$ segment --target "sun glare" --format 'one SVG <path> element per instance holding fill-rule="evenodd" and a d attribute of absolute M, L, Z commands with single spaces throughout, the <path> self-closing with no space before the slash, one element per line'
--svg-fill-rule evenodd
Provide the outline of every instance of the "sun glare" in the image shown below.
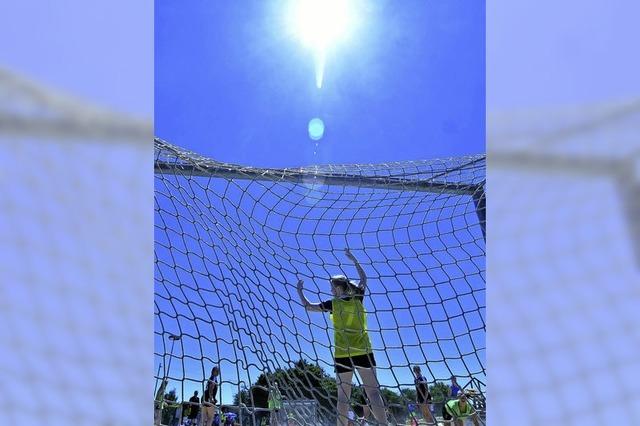
<path fill-rule="evenodd" d="M 306 47 L 312 49 L 316 64 L 316 84 L 318 88 L 322 87 L 325 66 L 326 54 L 331 47 L 348 38 L 353 29 L 355 22 L 352 4 L 354 0 L 291 0 L 289 14 L 289 25 L 292 32 Z"/>
<path fill-rule="evenodd" d="M 355 10 L 361 8 L 354 6 L 360 0 L 289 0 L 287 16 L 289 32 L 305 46 L 312 51 L 315 63 L 316 84 L 318 88 L 322 87 L 324 77 L 325 65 L 328 51 L 335 46 L 349 39 L 359 26 L 360 20 Z"/>
<path fill-rule="evenodd" d="M 350 25 L 353 19 L 349 0 L 295 0 L 292 6 L 292 11 L 291 22 L 294 32 L 299 39 L 307 46 L 318 50 L 327 48 L 339 41 L 347 36 L 350 29 Z"/>

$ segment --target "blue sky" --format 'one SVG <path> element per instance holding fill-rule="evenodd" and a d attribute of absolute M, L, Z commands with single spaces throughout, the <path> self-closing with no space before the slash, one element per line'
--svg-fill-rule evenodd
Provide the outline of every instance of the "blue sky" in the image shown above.
<path fill-rule="evenodd" d="M 630 54 L 637 49 L 637 17 L 640 12 L 640 1 L 616 0 L 609 2 L 571 0 L 562 2 L 550 0 L 534 1 L 495 1 L 487 3 L 487 107 L 489 111 L 519 108 L 539 108 L 632 99 L 640 90 L 640 62 L 638 55 Z"/>
<path fill-rule="evenodd" d="M 349 40 L 328 53 L 323 89 L 316 89 L 312 54 L 287 32 L 284 17 L 288 1 L 220 2 L 196 1 L 156 3 L 156 101 L 155 116 L 156 136 L 218 160 L 255 166 L 292 166 L 333 163 L 376 163 L 467 155 L 484 152 L 484 1 L 448 1 L 359 2 L 360 27 Z M 484 257 L 476 255 L 457 273 L 434 255 L 425 270 L 425 253 L 440 243 L 442 253 L 458 261 L 466 256 L 453 250 L 465 232 L 469 250 L 484 249 L 469 198 L 437 200 L 421 194 L 415 198 L 432 204 L 432 215 L 446 210 L 446 201 L 466 210 L 457 220 L 432 218 L 454 226 L 453 239 L 426 237 L 413 248 L 423 253 L 413 258 L 401 248 L 372 250 L 358 233 L 348 233 L 346 241 L 362 258 L 373 278 L 367 309 L 377 312 L 368 319 L 375 348 L 379 351 L 380 377 L 385 385 L 411 384 L 409 363 L 424 363 L 425 356 L 434 359 L 436 337 L 448 356 L 471 350 L 471 341 L 444 342 L 440 337 L 484 324 L 484 315 L 472 316 L 476 303 L 484 306 Z M 162 327 L 156 317 L 156 327 L 177 333 L 179 326 L 197 336 L 206 334 L 215 344 L 189 339 L 176 352 L 184 362 L 173 360 L 171 376 L 194 379 L 184 383 L 185 396 L 192 393 L 217 358 L 222 359 L 223 381 L 255 380 L 260 370 L 246 365 L 256 361 L 248 348 L 239 352 L 246 367 L 234 365 L 232 348 L 219 343 L 232 335 L 227 326 L 212 327 L 191 317 L 193 309 L 212 321 L 227 321 L 229 312 L 220 296 L 243 300 L 240 285 L 232 282 L 218 289 L 217 293 L 186 291 L 204 310 L 155 298 L 162 311 L 183 316 L 179 322 L 163 316 Z M 182 218 L 177 222 L 165 213 L 176 208 L 168 193 L 189 204 L 204 194 L 195 182 L 178 181 L 183 190 L 169 189 L 157 181 L 158 202 L 171 233 L 156 229 L 156 241 L 172 244 L 172 251 L 155 246 L 161 262 L 195 264 L 203 271 L 213 254 L 182 234 L 191 234 L 208 241 L 206 220 L 195 216 L 203 211 L 215 216 L 219 207 L 179 207 Z M 282 345 L 272 338 L 275 364 L 304 355 L 332 373 L 326 319 L 320 314 L 308 318 L 301 307 L 276 298 L 273 302 L 294 317 L 271 319 L 264 309 L 253 306 L 251 315 L 273 327 L 302 325 L 316 342 L 311 348 L 298 336 L 280 330 Z M 342 262 L 342 254 L 329 251 L 343 247 L 314 237 L 307 241 L 307 249 L 320 250 L 321 265 L 304 271 L 311 298 L 328 297 L 321 281 Z M 248 282 L 259 297 L 273 298 L 265 288 L 281 289 L 295 299 L 295 274 L 276 275 L 269 262 L 256 266 Z M 469 311 L 468 324 L 411 319 L 406 298 L 412 291 L 430 306 L 429 314 L 442 320 Z M 163 277 L 188 287 L 212 287 L 208 278 L 159 264 Z M 315 116 L 323 119 L 327 130 L 317 146 L 307 135 L 307 122 Z M 448 377 L 448 368 L 462 374 L 467 369 L 454 360 L 431 365 L 439 380 Z M 284 250 L 294 258 L 290 266 L 304 264 L 305 251 L 292 256 L 285 242 L 293 244 L 282 228 L 276 233 L 285 243 Z M 157 293 L 177 299 L 188 297 L 176 287 L 156 286 Z M 468 289 L 481 300 L 460 297 L 449 306 L 439 300 Z M 410 329 L 375 331 L 392 327 L 393 317 L 402 325 L 418 324 L 418 337 Z M 374 234 L 380 244 L 393 246 L 402 228 L 393 235 Z M 403 268 L 414 271 L 400 281 L 388 267 Z M 227 272 L 242 270 L 251 259 L 245 259 L 226 268 Z M 237 387 L 224 386 L 223 402 L 228 403 Z M 317 192 L 323 201 L 337 190 L 326 186 Z M 233 339 L 261 346 L 240 331 Z M 170 349 L 156 336 L 156 351 L 162 353 Z M 409 345 L 412 340 L 420 348 L 391 349 L 394 344 Z M 474 338 L 484 348 L 484 333 L 474 332 Z M 251 219 L 263 224 L 269 220 L 254 214 Z M 410 230 L 409 239 L 426 230 Z M 291 338 L 297 340 L 294 348 L 286 347 Z M 234 321 L 245 321 L 235 310 Z M 191 254 L 178 256 L 180 249 Z M 408 202 L 404 193 L 399 202 Z M 263 242 L 268 246 L 273 234 Z"/>
<path fill-rule="evenodd" d="M 262 166 L 293 166 L 310 164 L 379 162 L 422 159 L 484 153 L 484 2 L 465 0 L 443 1 L 408 0 L 401 2 L 384 1 L 356 1 L 360 25 L 349 39 L 328 53 L 324 88 L 316 89 L 312 54 L 289 33 L 285 18 L 287 1 L 214 2 L 199 0 L 156 2 L 156 73 L 155 77 L 156 97 L 155 118 L 156 134 L 164 139 L 223 161 Z M 314 143 L 307 137 L 307 124 L 314 116 L 324 119 L 326 131 L 314 156 Z"/>
<path fill-rule="evenodd" d="M 0 17 L 0 39 L 17 41 L 13 43 L 5 43 L 0 53 L 0 64 L 43 85 L 108 108 L 148 118 L 153 114 L 153 86 L 151 78 L 153 59 L 153 29 L 149 1 L 129 2 L 118 0 L 107 2 L 87 2 L 80 0 L 62 0 L 54 3 L 31 1 L 10 2 L 3 5 L 3 13 Z M 118 31 L 113 30 L 113 22 L 118 22 Z M 28 27 L 39 30 L 24 30 Z"/>
<path fill-rule="evenodd" d="M 319 365 L 331 374 L 331 331 L 328 316 L 303 311 L 294 288 L 298 277 L 305 279 L 308 297 L 315 301 L 330 299 L 327 277 L 340 272 L 356 278 L 353 266 L 343 257 L 342 248 L 349 246 L 360 260 L 369 278 L 365 306 L 382 384 L 394 388 L 412 385 L 410 365 L 421 364 L 427 377 L 444 380 L 453 372 L 465 383 L 471 373 L 484 380 L 485 314 L 484 243 L 469 196 L 444 196 L 421 192 L 376 190 L 323 185 L 312 189 L 307 186 L 198 178 L 192 180 L 160 175 L 157 180 L 156 262 L 156 350 L 159 355 L 171 352 L 167 333 L 184 335 L 182 342 L 176 346 L 171 371 L 172 385 L 188 394 L 198 388 L 213 364 L 219 362 L 223 372 L 223 402 L 229 403 L 240 382 L 252 384 L 263 370 L 287 366 L 301 357 Z"/>

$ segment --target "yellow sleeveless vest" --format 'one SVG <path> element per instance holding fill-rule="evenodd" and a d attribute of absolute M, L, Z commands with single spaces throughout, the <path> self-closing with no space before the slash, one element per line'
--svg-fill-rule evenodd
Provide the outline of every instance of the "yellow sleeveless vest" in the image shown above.
<path fill-rule="evenodd" d="M 336 358 L 352 357 L 354 356 L 370 354 L 372 350 L 370 341 L 367 330 L 366 312 L 362 302 L 355 297 L 348 300 L 337 298 L 332 299 L 332 311 L 331 318 L 334 326 L 335 354 Z"/>

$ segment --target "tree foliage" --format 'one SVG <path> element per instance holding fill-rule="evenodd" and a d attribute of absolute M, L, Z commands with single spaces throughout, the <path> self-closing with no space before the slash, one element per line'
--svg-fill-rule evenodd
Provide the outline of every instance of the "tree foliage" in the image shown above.
<path fill-rule="evenodd" d="M 177 392 L 175 388 L 172 388 L 169 392 L 164 394 L 164 398 L 165 402 L 162 411 L 162 424 L 169 424 L 170 420 L 174 417 L 178 405 L 177 402 Z"/>
<path fill-rule="evenodd" d="M 260 375 L 250 388 L 243 388 L 234 397 L 234 405 L 240 405 L 241 402 L 248 406 L 268 408 L 268 391 L 274 382 L 278 382 L 280 390 L 284 398 L 289 400 L 304 399 L 312 399 L 318 401 L 319 405 L 326 410 L 326 413 L 334 413 L 337 400 L 337 387 L 335 377 L 329 375 L 320 367 L 301 359 L 294 363 L 292 367 L 264 373 Z M 398 420 L 404 419 L 408 413 L 407 405 L 416 401 L 416 390 L 412 388 L 403 388 L 398 392 L 388 388 L 381 388 L 381 392 L 390 413 Z M 366 402 L 363 386 L 353 385 L 351 399 L 354 411 L 358 416 L 362 416 L 362 407 Z M 449 394 L 449 387 L 441 382 L 437 382 L 429 388 L 434 402 L 446 401 Z M 327 420 L 335 421 L 335 418 Z"/>
<path fill-rule="evenodd" d="M 417 393 L 415 389 L 416 388 L 402 388 L 401 390 L 400 388 L 400 393 L 404 400 L 409 402 L 413 402 L 417 401 Z"/>
<path fill-rule="evenodd" d="M 177 401 L 177 393 L 176 388 L 172 388 L 169 392 L 165 394 L 164 399 L 170 401 Z"/>
<path fill-rule="evenodd" d="M 429 391 L 432 396 L 432 400 L 435 402 L 442 402 L 446 401 L 450 393 L 450 389 L 447 385 L 442 382 L 436 382 L 435 384 L 429 387 Z"/>

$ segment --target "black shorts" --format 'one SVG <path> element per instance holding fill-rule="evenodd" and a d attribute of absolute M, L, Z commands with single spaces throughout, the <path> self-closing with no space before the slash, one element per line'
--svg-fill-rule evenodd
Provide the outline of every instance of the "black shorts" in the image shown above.
<path fill-rule="evenodd" d="M 373 353 L 368 354 L 349 357 L 342 357 L 334 359 L 335 363 L 335 369 L 337 373 L 342 373 L 349 372 L 353 371 L 355 367 L 364 368 L 371 368 L 376 366 L 376 362 Z"/>
<path fill-rule="evenodd" d="M 420 404 L 431 404 L 432 400 L 431 396 L 429 393 L 427 396 L 426 401 L 423 394 L 419 392 L 417 392 L 417 403 Z"/>
<path fill-rule="evenodd" d="M 453 418 L 446 409 L 446 403 L 442 408 L 442 416 L 444 420 L 452 420 Z"/>

